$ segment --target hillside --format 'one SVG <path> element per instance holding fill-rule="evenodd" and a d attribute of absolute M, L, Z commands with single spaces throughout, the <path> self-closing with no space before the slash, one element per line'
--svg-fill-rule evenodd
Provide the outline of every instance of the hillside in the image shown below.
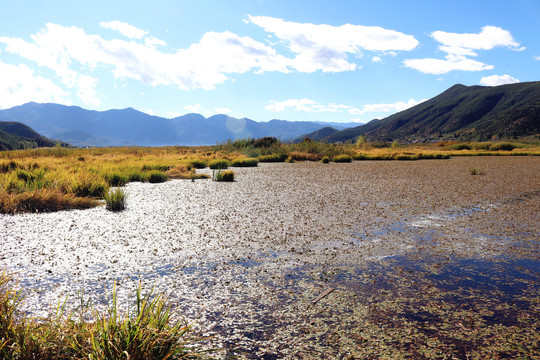
<path fill-rule="evenodd" d="M 339 142 L 352 141 L 361 135 L 372 141 L 419 141 L 454 138 L 462 140 L 487 140 L 503 138 L 513 138 L 540 134 L 540 82 L 528 82 L 491 87 L 455 85 L 439 95 L 418 105 L 380 120 L 375 120 L 367 124 L 343 130 L 328 137 L 324 140 L 331 142 Z"/>
<path fill-rule="evenodd" d="M 325 141 L 326 138 L 340 131 L 330 126 L 329 126 L 322 128 L 313 132 L 306 134 L 296 138 L 291 141 L 293 143 L 298 143 L 302 141 L 306 138 L 308 138 L 315 141 Z"/>
<path fill-rule="evenodd" d="M 149 115 L 131 108 L 119 110 L 93 111 L 74 106 L 67 106 L 56 104 L 47 104 L 29 103 L 24 105 L 0 111 L 0 121 L 16 121 L 26 124 L 45 136 L 63 141 L 78 146 L 128 146 L 132 145 L 149 146 L 182 145 L 210 145 L 240 138 L 257 138 L 271 136 L 285 140 L 315 131 L 328 125 L 306 121 L 293 122 L 282 120 L 273 120 L 266 122 L 258 122 L 245 118 L 239 119 L 220 114 L 206 118 L 199 114 L 188 114 L 172 119 L 168 119 Z M 335 124 L 342 130 L 349 124 Z"/>
<path fill-rule="evenodd" d="M 39 134 L 29 127 L 19 122 L 8 122 L 0 121 L 0 150 L 9 150 L 42 147 L 52 147 L 56 145 L 56 141 L 47 138 Z M 66 144 L 61 144 L 65 146 Z"/>

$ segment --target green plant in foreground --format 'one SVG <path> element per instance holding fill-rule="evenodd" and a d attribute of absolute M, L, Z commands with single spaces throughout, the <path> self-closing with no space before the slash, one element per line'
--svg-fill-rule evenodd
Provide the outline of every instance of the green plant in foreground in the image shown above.
<path fill-rule="evenodd" d="M 220 169 L 227 169 L 229 165 L 228 161 L 219 159 L 220 160 L 214 160 L 210 162 L 209 167 L 211 169 L 217 170 Z"/>
<path fill-rule="evenodd" d="M 212 176 L 212 180 L 215 181 L 219 181 L 230 182 L 234 181 L 235 174 L 234 171 L 230 170 L 223 171 L 220 169 L 221 170 L 213 171 Z"/>
<path fill-rule="evenodd" d="M 475 167 L 471 167 L 470 169 L 469 167 L 469 173 L 472 175 L 485 175 L 485 170 L 480 168 Z"/>
<path fill-rule="evenodd" d="M 323 158 L 321 160 L 322 163 L 328 163 L 330 162 L 330 158 L 327 156 L 323 156 Z"/>
<path fill-rule="evenodd" d="M 5 273 L 0 273 L 0 359 L 38 359 L 42 360 L 71 359 L 129 359 L 133 360 L 182 359 L 201 359 L 206 351 L 200 350 L 194 343 L 196 339 L 188 336 L 190 329 L 185 323 L 173 320 L 173 313 L 165 298 L 161 295 L 154 295 L 152 290 L 148 295 L 142 296 L 141 286 L 136 290 L 136 302 L 125 315 L 119 314 L 116 293 L 116 284 L 113 288 L 112 301 L 107 304 L 106 311 L 101 313 L 92 307 L 90 302 L 81 301 L 81 306 L 75 311 L 65 313 L 64 304 L 59 303 L 54 314 L 39 319 L 27 318 L 18 308 L 25 302 L 22 294 L 13 284 L 12 278 Z"/>
<path fill-rule="evenodd" d="M 106 209 L 112 211 L 120 211 L 125 209 L 126 197 L 126 195 L 123 189 L 117 188 L 115 189 L 111 189 L 105 197 L 106 205 Z"/>

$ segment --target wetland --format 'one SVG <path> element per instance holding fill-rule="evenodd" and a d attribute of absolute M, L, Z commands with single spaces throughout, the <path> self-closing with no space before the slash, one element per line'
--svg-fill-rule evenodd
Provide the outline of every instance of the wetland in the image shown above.
<path fill-rule="evenodd" d="M 220 183 L 207 179 L 169 181 L 157 184 L 136 182 L 125 184 L 126 210 L 119 212 L 106 211 L 105 205 L 85 210 L 0 215 L 0 267 L 14 274 L 27 298 L 22 311 L 42 317 L 63 298 L 67 307 L 75 307 L 81 296 L 99 306 L 116 283 L 118 302 L 124 308 L 139 285 L 166 295 L 176 312 L 192 325 L 205 347 L 221 349 L 213 356 L 261 359 L 478 358 L 532 358 L 540 355 L 540 260 L 539 256 L 540 160 L 537 156 L 470 157 L 436 160 L 400 161 L 355 161 L 351 163 L 262 163 L 252 168 L 235 168 L 235 182 Z M 472 176 L 470 168 L 482 168 L 482 175 Z"/>

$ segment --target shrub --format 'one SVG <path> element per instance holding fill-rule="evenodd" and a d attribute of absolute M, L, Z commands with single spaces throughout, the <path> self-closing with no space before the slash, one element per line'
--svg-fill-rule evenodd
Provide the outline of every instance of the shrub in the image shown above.
<path fill-rule="evenodd" d="M 497 143 L 490 145 L 489 150 L 492 151 L 512 151 L 515 147 L 513 144 L 509 143 Z"/>
<path fill-rule="evenodd" d="M 119 188 L 114 188 L 116 189 L 111 189 L 105 197 L 106 205 L 106 209 L 112 211 L 120 211 L 125 209 L 126 196 L 125 191 Z"/>
<path fill-rule="evenodd" d="M 189 165 L 193 168 L 197 169 L 201 169 L 206 168 L 207 164 L 206 161 L 198 159 L 194 159 L 196 160 L 191 160 L 189 163 Z"/>
<path fill-rule="evenodd" d="M 168 180 L 168 176 L 162 171 L 157 170 L 153 170 L 147 175 L 148 182 L 153 183 L 160 183 L 164 182 Z"/>
<path fill-rule="evenodd" d="M 235 174 L 234 171 L 230 170 L 223 171 L 220 169 L 216 171 L 213 171 L 212 176 L 212 180 L 217 181 L 221 181 L 230 182 L 234 181 Z"/>
<path fill-rule="evenodd" d="M 288 157 L 286 154 L 282 153 L 283 154 L 275 154 L 263 155 L 258 157 L 259 162 L 284 162 L 287 158 Z"/>
<path fill-rule="evenodd" d="M 255 158 L 249 158 L 247 159 L 236 159 L 232 161 L 232 166 L 235 167 L 255 167 L 257 166 L 259 161 Z"/>
<path fill-rule="evenodd" d="M 332 162 L 352 162 L 353 158 L 350 155 L 346 154 L 341 154 L 343 155 L 334 156 L 332 160 L 334 161 Z"/>
<path fill-rule="evenodd" d="M 327 156 L 323 156 L 323 158 L 321 160 L 322 163 L 328 163 L 330 162 L 330 158 Z"/>
<path fill-rule="evenodd" d="M 215 169 L 213 170 L 222 169 L 227 169 L 229 165 L 228 161 L 223 159 L 217 159 L 219 160 L 215 160 L 211 161 L 209 165 L 210 169 Z"/>

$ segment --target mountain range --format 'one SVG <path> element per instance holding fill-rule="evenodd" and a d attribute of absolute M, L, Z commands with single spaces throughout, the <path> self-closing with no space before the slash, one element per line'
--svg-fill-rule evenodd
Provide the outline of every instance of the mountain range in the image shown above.
<path fill-rule="evenodd" d="M 136 145 L 141 146 L 192 145 L 213 145 L 232 139 L 272 136 L 283 139 L 293 138 L 323 128 L 329 124 L 306 121 L 297 122 L 281 120 L 273 120 L 266 122 L 258 122 L 245 118 L 240 119 L 221 114 L 206 118 L 202 115 L 193 113 L 170 119 L 150 115 L 131 108 L 119 110 L 97 111 L 86 110 L 76 106 L 68 106 L 48 103 L 42 104 L 33 102 L 0 111 L 0 121 L 16 121 L 28 126 L 47 137 L 60 140 L 76 146 L 127 146 Z M 353 124 L 331 124 L 341 130 Z"/>
<path fill-rule="evenodd" d="M 321 123 L 306 121 L 273 120 L 266 122 L 258 122 L 245 118 L 240 119 L 221 114 L 206 118 L 200 114 L 193 113 L 170 119 L 150 115 L 131 108 L 119 110 L 93 111 L 74 106 L 29 103 L 0 111 L 0 145 L 4 149 L 17 148 L 16 141 L 11 135 L 19 136 L 30 146 L 46 146 L 55 142 L 40 135 L 77 146 L 121 146 L 210 145 L 240 138 L 258 138 L 272 136 L 285 141 L 300 141 L 305 138 L 332 143 L 355 141 L 359 136 L 363 136 L 369 141 L 391 141 L 396 140 L 404 142 L 433 141 L 447 139 L 470 140 L 484 140 L 516 138 L 540 135 L 540 81 L 511 84 L 491 87 L 455 85 L 435 97 L 410 108 L 380 120 L 373 120 L 366 124 L 352 127 L 353 123 Z M 31 128 L 22 128 L 22 124 Z"/>
<path fill-rule="evenodd" d="M 510 84 L 492 87 L 455 85 L 435 97 L 410 108 L 380 120 L 374 120 L 366 124 L 336 132 L 320 140 L 332 143 L 354 141 L 357 137 L 362 136 L 371 141 L 390 141 L 397 140 L 405 142 L 430 141 L 445 139 L 472 140 L 480 141 L 498 139 L 508 139 L 532 136 L 540 134 L 540 81 Z"/>

